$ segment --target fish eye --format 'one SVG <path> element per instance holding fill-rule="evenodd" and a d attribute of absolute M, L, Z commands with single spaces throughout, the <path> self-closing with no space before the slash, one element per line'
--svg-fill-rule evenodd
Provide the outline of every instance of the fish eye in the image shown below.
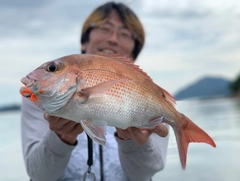
<path fill-rule="evenodd" d="M 56 66 L 55 62 L 53 62 L 49 64 L 47 68 L 48 73 L 49 72 L 53 72 L 57 71 L 57 64 Z"/>

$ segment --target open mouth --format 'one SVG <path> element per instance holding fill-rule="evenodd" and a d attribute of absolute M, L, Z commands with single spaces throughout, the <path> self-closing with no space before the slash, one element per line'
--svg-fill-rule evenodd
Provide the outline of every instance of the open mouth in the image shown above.
<path fill-rule="evenodd" d="M 117 54 L 117 52 L 111 49 L 105 48 L 100 51 L 102 52 L 112 54 Z"/>
<path fill-rule="evenodd" d="M 31 92 L 33 91 L 31 90 L 26 87 L 22 87 L 20 90 L 21 95 L 24 97 L 29 99 L 34 102 L 37 102 L 38 100 L 37 96 L 35 92 Z M 40 93 L 41 93 L 44 91 L 42 90 L 37 91 Z"/>
<path fill-rule="evenodd" d="M 21 95 L 26 98 L 30 99 L 31 101 L 36 102 L 38 101 L 38 99 L 35 93 L 35 91 L 34 93 L 30 87 L 32 87 L 36 81 L 36 80 L 33 79 L 27 76 L 27 77 L 22 78 L 21 81 L 24 85 L 20 90 Z"/>
<path fill-rule="evenodd" d="M 23 97 L 30 98 L 32 96 L 33 92 L 29 89 L 25 87 L 23 87 L 20 89 L 20 93 L 21 93 Z"/>

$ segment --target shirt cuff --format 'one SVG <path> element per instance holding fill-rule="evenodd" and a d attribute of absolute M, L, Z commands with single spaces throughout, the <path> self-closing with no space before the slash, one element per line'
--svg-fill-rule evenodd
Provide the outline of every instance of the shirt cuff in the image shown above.
<path fill-rule="evenodd" d="M 77 144 L 73 146 L 71 145 L 69 145 L 62 141 L 54 131 L 49 130 L 46 134 L 44 138 L 44 142 L 47 148 L 48 148 L 55 154 L 60 157 L 64 157 L 70 154 L 71 154 L 71 153 L 76 146 Z"/>

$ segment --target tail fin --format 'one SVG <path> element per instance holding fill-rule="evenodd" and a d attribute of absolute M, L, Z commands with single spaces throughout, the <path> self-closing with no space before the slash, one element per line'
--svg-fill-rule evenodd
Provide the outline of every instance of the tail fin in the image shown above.
<path fill-rule="evenodd" d="M 178 147 L 179 155 L 182 167 L 184 170 L 186 167 L 187 154 L 188 144 L 191 142 L 203 142 L 211 145 L 214 147 L 216 147 L 216 145 L 210 136 L 206 133 L 188 118 L 184 115 L 182 113 L 181 118 L 181 122 L 182 122 L 186 123 L 180 127 L 174 127 L 173 129 L 175 133 L 177 143 Z"/>

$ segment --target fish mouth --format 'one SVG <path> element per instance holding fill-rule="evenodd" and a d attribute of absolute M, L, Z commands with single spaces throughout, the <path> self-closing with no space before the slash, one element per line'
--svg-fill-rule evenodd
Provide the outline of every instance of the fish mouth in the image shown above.
<path fill-rule="evenodd" d="M 33 92 L 31 92 L 33 91 L 29 88 L 33 86 L 36 81 L 36 80 L 33 79 L 28 76 L 27 76 L 23 78 L 22 77 L 21 81 L 24 85 L 25 86 L 21 88 L 20 91 L 20 92 L 22 95 L 23 96 L 27 98 L 30 98 L 31 97 Z"/>
<path fill-rule="evenodd" d="M 24 85 L 22 88 L 21 86 L 20 93 L 23 97 L 27 98 L 36 103 L 37 101 L 38 103 L 38 98 L 37 96 L 38 94 L 43 92 L 43 90 L 34 91 L 34 88 L 33 87 L 36 81 L 36 80 L 31 78 L 28 76 L 27 76 L 23 78 L 22 77 L 21 81 Z"/>
<path fill-rule="evenodd" d="M 25 87 L 21 87 L 20 91 L 19 91 L 22 96 L 26 98 L 30 98 L 32 94 L 32 91 L 28 89 Z"/>
<path fill-rule="evenodd" d="M 32 87 L 36 81 L 36 80 L 33 79 L 28 76 L 27 76 L 23 78 L 22 77 L 21 82 L 27 87 Z"/>

